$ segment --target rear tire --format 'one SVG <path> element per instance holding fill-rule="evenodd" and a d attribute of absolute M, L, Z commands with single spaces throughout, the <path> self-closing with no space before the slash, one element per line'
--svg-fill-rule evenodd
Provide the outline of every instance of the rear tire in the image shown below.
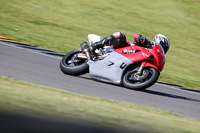
<path fill-rule="evenodd" d="M 82 52 L 81 49 L 77 49 L 75 50 L 74 50 L 68 53 L 64 56 L 60 62 L 60 68 L 63 73 L 76 76 L 84 74 L 88 72 L 89 71 L 89 67 L 87 63 L 87 60 L 77 60 L 75 59 L 75 55 Z"/>
<path fill-rule="evenodd" d="M 133 77 L 136 75 L 136 71 L 135 73 L 130 70 L 125 73 L 123 79 L 123 85 L 128 88 L 130 89 L 139 90 L 144 90 L 149 87 L 151 86 L 158 80 L 160 72 L 159 74 L 159 72 L 156 68 L 151 67 L 147 68 L 144 68 L 143 72 L 144 70 L 147 73 L 149 73 L 145 75 L 144 73 L 144 77 L 139 77 L 142 79 L 140 80 L 135 80 L 137 79 Z"/>

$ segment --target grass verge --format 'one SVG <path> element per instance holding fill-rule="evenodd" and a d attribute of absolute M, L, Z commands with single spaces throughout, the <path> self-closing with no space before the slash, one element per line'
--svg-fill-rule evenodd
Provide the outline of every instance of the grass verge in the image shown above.
<path fill-rule="evenodd" d="M 135 130 L 143 132 L 156 133 L 154 132 L 171 133 L 183 133 L 187 132 L 194 133 L 199 133 L 200 129 L 200 121 L 191 118 L 181 117 L 173 114 L 169 112 L 164 112 L 156 109 L 140 106 L 119 102 L 93 97 L 72 93 L 65 91 L 34 84 L 20 81 L 6 77 L 0 76 L 0 111 L 5 112 L 21 114 L 30 115 L 33 117 L 42 117 L 46 119 L 53 118 L 58 119 L 66 119 L 72 121 L 80 121 L 78 122 L 88 121 L 93 122 L 100 125 L 121 130 L 123 131 L 124 129 Z"/>

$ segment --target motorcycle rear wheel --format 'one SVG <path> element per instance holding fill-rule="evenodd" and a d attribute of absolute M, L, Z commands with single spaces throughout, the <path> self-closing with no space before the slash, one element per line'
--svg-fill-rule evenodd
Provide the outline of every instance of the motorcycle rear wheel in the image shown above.
<path fill-rule="evenodd" d="M 137 76 L 137 72 L 133 72 L 132 70 L 127 71 L 124 76 L 123 79 L 123 85 L 128 88 L 130 89 L 137 90 L 144 90 L 149 87 L 151 86 L 158 80 L 160 72 L 159 74 L 159 72 L 156 68 L 150 67 L 148 68 L 144 68 L 143 73 L 141 76 Z"/>
<path fill-rule="evenodd" d="M 64 56 L 60 62 L 60 68 L 63 73 L 75 76 L 81 75 L 87 73 L 89 71 L 89 67 L 87 63 L 87 60 L 81 59 L 83 60 L 80 60 L 76 59 L 76 55 L 79 53 L 82 53 L 81 49 L 78 49 L 74 50 L 68 53 Z"/>

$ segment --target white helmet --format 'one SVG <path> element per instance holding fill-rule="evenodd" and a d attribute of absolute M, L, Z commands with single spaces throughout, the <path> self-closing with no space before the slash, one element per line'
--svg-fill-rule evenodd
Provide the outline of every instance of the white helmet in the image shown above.
<path fill-rule="evenodd" d="M 165 54 L 166 54 L 170 46 L 170 42 L 168 38 L 165 36 L 161 34 L 156 35 L 153 39 L 152 42 L 154 42 L 161 45 L 163 47 Z"/>

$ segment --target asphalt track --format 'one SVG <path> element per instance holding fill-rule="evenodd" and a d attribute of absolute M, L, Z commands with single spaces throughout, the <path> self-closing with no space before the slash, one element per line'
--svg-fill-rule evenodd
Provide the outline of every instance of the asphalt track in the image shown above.
<path fill-rule="evenodd" d="M 89 79 L 89 74 L 84 75 L 76 77 L 63 74 L 59 69 L 59 65 L 62 55 L 51 52 L 51 51 L 34 48 L 24 45 L 17 45 L 12 43 L 4 42 L 0 42 L 0 75 L 2 75 L 13 78 L 26 81 L 44 85 L 57 88 L 76 93 L 92 96 L 96 96 L 101 98 L 124 102 L 161 109 L 161 110 L 168 111 L 172 112 L 178 115 L 200 119 L 200 91 L 195 91 L 174 86 L 157 83 L 151 87 L 144 91 L 136 91 L 124 88 L 124 87 L 108 84 L 96 81 Z M 29 47 L 27 48 L 21 48 L 23 47 Z"/>

